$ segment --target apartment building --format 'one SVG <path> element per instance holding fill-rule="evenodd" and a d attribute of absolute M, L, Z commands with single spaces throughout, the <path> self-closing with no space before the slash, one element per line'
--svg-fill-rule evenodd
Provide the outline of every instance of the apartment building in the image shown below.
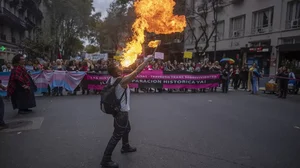
<path fill-rule="evenodd" d="M 283 64 L 283 60 L 293 61 L 294 67 L 295 68 L 300 70 L 300 1 L 296 0 L 225 0 L 225 3 L 223 3 L 217 13 L 217 18 L 216 31 L 213 35 L 217 37 L 215 42 L 214 37 L 209 41 L 209 46 L 205 52 L 206 56 L 211 60 L 219 60 L 225 57 L 233 58 L 239 63 L 249 65 L 256 63 L 263 72 L 267 75 L 275 74 L 277 68 Z M 191 35 L 191 28 L 190 26 L 186 28 L 185 39 L 185 50 L 190 51 L 195 51 L 195 41 Z M 186 16 L 193 25 L 193 30 L 195 34 L 201 33 L 198 22 L 194 21 L 193 13 L 190 13 Z M 188 0 L 187 4 L 187 8 L 194 8 L 196 12 L 202 12 L 197 10 L 197 6 L 202 3 L 202 0 Z M 212 29 L 214 23 L 213 12 L 209 12 L 207 19 L 210 29 Z M 199 45 L 200 49 L 205 46 L 205 39 L 200 41 Z M 216 58 L 215 55 L 215 47 L 216 49 Z"/>
<path fill-rule="evenodd" d="M 30 38 L 28 39 L 35 40 L 36 35 L 39 31 L 40 26 L 43 19 L 43 14 L 39 8 L 41 0 L 0 0 L 0 48 L 3 47 L 0 51 L 0 59 L 2 63 L 5 60 L 11 61 L 13 56 L 18 53 L 23 52 L 24 47 L 22 43 L 25 38 Z"/>

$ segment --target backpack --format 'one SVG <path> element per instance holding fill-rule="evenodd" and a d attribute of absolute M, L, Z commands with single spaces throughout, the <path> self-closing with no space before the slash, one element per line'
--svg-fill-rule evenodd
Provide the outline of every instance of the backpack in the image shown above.
<path fill-rule="evenodd" d="M 116 86 L 121 82 L 122 78 L 118 78 L 111 86 L 111 77 L 108 81 L 107 85 L 104 87 L 100 94 L 101 95 L 101 99 L 100 104 L 101 111 L 107 114 L 110 114 L 114 116 L 120 111 L 121 107 L 121 101 L 124 95 L 126 95 L 125 96 L 127 100 L 127 94 L 126 96 L 127 87 L 124 91 L 120 99 L 118 99 L 115 93 L 116 89 Z"/>

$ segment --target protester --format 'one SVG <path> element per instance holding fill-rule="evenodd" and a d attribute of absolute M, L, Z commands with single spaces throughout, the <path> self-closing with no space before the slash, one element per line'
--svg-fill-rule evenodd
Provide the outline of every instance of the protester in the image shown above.
<path fill-rule="evenodd" d="M 26 114 L 32 111 L 30 108 L 36 107 L 35 97 L 34 93 L 36 89 L 36 87 L 31 77 L 27 72 L 24 66 L 25 62 L 25 58 L 20 54 L 17 55 L 13 57 L 12 63 L 14 67 L 12 71 L 10 76 L 7 90 L 8 92 L 8 96 L 10 96 L 13 107 L 13 109 L 17 109 L 19 110 L 19 114 Z"/>
<path fill-rule="evenodd" d="M 150 56 L 132 72 L 128 75 L 124 76 L 120 82 L 116 87 L 116 97 L 121 100 L 121 108 L 119 112 L 114 116 L 114 131 L 112 136 L 105 150 L 104 155 L 101 162 L 101 165 L 106 168 L 117 168 L 118 164 L 112 161 L 111 158 L 113 152 L 118 142 L 122 139 L 122 146 L 121 153 L 126 153 L 135 152 L 137 149 L 129 145 L 129 133 L 131 129 L 130 123 L 128 117 L 128 113 L 130 109 L 130 92 L 128 84 L 141 72 L 142 72 L 149 62 L 153 60 L 154 56 Z M 112 65 L 108 68 L 108 72 L 111 77 L 108 81 L 112 86 L 117 79 L 122 77 L 122 70 L 119 66 Z M 125 96 L 121 95 L 125 94 Z"/>
<path fill-rule="evenodd" d="M 54 65 L 54 70 L 60 71 L 64 71 L 65 70 L 65 66 L 63 65 L 63 61 L 59 59 L 57 59 L 56 62 L 55 66 L 56 65 L 55 67 Z M 63 87 L 54 87 L 53 90 L 53 96 L 63 96 Z"/>
<path fill-rule="evenodd" d="M 234 69 L 234 74 L 233 78 L 234 82 L 233 81 L 234 85 L 234 89 L 236 90 L 239 88 L 240 82 L 240 69 L 238 65 L 236 65 L 236 67 Z"/>
<path fill-rule="evenodd" d="M 253 94 L 257 94 L 258 92 L 258 81 L 261 76 L 261 75 L 258 70 L 256 64 L 253 64 L 253 65 L 252 69 L 253 68 L 251 72 L 251 76 L 250 74 L 251 77 L 252 91 L 251 93 Z"/>
<path fill-rule="evenodd" d="M 84 78 L 81 82 L 82 95 L 84 95 L 86 93 L 88 96 L 90 92 L 90 90 L 88 88 L 87 79 L 85 76 Z M 86 61 L 85 60 L 82 64 L 81 69 L 80 67 L 80 71 L 88 72 L 89 70 L 88 62 Z"/>
<path fill-rule="evenodd" d="M 246 91 L 247 90 L 247 86 L 248 82 L 247 83 L 248 79 L 248 71 L 246 66 L 243 66 L 241 72 L 240 73 L 240 77 L 242 85 L 241 89 L 244 89 Z"/>
<path fill-rule="evenodd" d="M 9 128 L 8 127 L 8 126 L 4 121 L 4 110 L 5 112 L 4 103 L 2 98 L 0 95 L 0 130 L 5 129 Z M 0 79 L 0 86 L 1 90 L 6 90 L 6 87 L 2 85 L 2 81 Z"/>
<path fill-rule="evenodd" d="M 223 93 L 227 93 L 228 91 L 229 80 L 229 76 L 230 72 L 229 73 L 230 69 L 229 71 L 228 66 L 227 63 L 222 71 L 222 91 Z"/>
<path fill-rule="evenodd" d="M 280 77 L 280 92 L 278 98 L 282 98 L 285 99 L 287 95 L 288 89 L 288 84 L 289 78 L 288 80 L 289 74 L 285 66 L 283 66 L 282 69 L 281 73 L 277 75 Z"/>

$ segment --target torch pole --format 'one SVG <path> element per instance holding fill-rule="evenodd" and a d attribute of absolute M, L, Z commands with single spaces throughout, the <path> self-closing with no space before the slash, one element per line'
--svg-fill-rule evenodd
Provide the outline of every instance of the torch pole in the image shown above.
<path fill-rule="evenodd" d="M 157 51 L 158 46 L 157 46 L 154 51 L 152 55 L 154 56 L 156 51 Z"/>

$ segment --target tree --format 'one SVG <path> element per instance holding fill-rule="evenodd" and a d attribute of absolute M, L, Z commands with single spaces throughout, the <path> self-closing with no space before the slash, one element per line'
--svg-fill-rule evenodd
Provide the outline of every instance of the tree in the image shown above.
<path fill-rule="evenodd" d="M 70 40 L 76 39 L 76 42 L 79 44 L 78 38 L 88 36 L 88 28 L 90 15 L 93 10 L 92 4 L 94 0 L 47 0 L 46 2 L 49 12 L 50 16 L 51 28 L 51 33 L 50 31 L 51 36 L 52 56 L 56 55 L 58 54 L 54 54 L 59 51 L 59 49 L 63 50 L 65 54 L 75 53 L 77 49 L 70 45 Z M 74 51 L 70 50 L 74 49 Z M 65 56 L 68 57 L 68 55 Z"/>
<path fill-rule="evenodd" d="M 91 54 L 92 53 L 100 52 L 99 51 L 99 47 L 92 45 L 87 45 L 85 48 L 86 52 Z"/>
<path fill-rule="evenodd" d="M 193 7 L 188 7 L 186 11 L 187 11 L 187 15 L 188 17 L 187 22 L 190 35 L 194 42 L 194 48 L 197 52 L 195 53 L 197 57 L 203 55 L 207 49 L 210 45 L 210 41 L 213 36 L 217 36 L 216 31 L 218 24 L 218 14 L 222 8 L 223 0 L 202 0 L 202 3 L 197 6 L 194 6 L 194 4 L 189 4 Z M 201 41 L 205 43 L 204 47 L 200 50 L 200 49 L 199 45 Z M 212 23 L 209 23 L 209 15 L 211 14 L 213 18 Z M 198 25 L 200 29 L 200 33 L 197 33 L 196 28 Z M 196 27 L 194 26 L 197 25 Z"/>
<path fill-rule="evenodd" d="M 101 18 L 102 14 L 99 12 L 94 14 L 93 14 L 90 19 L 89 27 L 89 31 L 88 38 L 90 43 L 98 46 L 98 50 L 99 48 L 101 53 L 103 50 L 103 45 L 107 43 L 107 37 L 105 33 L 104 22 Z"/>
<path fill-rule="evenodd" d="M 116 50 L 126 42 L 127 40 L 131 35 L 131 26 L 135 20 L 135 16 L 134 11 L 132 7 L 129 7 L 125 4 L 120 4 L 116 2 L 112 2 L 110 5 L 109 9 L 107 11 L 107 16 L 104 20 L 104 21 L 98 19 L 98 20 L 94 18 L 93 21 L 94 23 L 92 24 L 94 28 L 93 30 L 94 38 L 98 38 L 97 42 L 98 41 L 102 46 L 101 42 L 104 42 L 103 38 L 104 40 L 105 38 L 105 43 L 110 43 L 111 41 L 111 46 L 109 47 L 113 50 Z M 99 25 L 97 26 L 94 25 Z"/>
<path fill-rule="evenodd" d="M 70 37 L 67 39 L 66 40 L 64 44 L 64 49 L 65 47 L 64 53 L 65 57 L 68 56 L 74 56 L 78 55 L 79 52 L 83 51 L 84 48 L 83 41 L 82 41 L 77 37 Z"/>

